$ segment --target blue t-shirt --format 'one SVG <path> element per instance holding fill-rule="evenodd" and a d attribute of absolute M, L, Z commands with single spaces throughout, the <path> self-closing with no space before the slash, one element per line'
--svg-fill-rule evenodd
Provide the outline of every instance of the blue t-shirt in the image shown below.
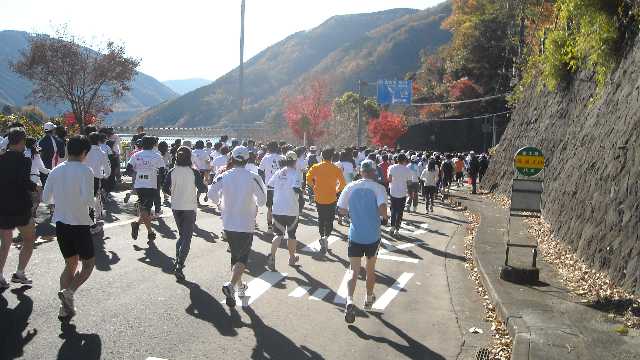
<path fill-rule="evenodd" d="M 350 183 L 343 191 L 338 202 L 338 207 L 348 209 L 351 220 L 349 232 L 349 241 L 358 244 L 369 245 L 378 242 L 381 238 L 379 206 L 386 203 L 386 190 L 382 185 L 370 180 L 361 180 Z"/>

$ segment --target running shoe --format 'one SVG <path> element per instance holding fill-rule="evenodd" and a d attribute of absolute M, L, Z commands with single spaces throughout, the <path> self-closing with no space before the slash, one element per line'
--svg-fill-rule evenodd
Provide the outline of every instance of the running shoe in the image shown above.
<path fill-rule="evenodd" d="M 65 319 L 69 316 L 67 312 L 64 307 L 65 306 L 60 305 L 59 310 L 58 319 L 61 321 Z"/>
<path fill-rule="evenodd" d="M 68 316 L 71 317 L 75 316 L 75 310 L 74 303 L 73 292 L 67 289 L 64 289 L 58 292 L 58 296 L 61 301 L 61 303 Z"/>
<path fill-rule="evenodd" d="M 135 222 L 131 223 L 131 236 L 133 240 L 137 240 L 139 231 L 140 224 L 138 222 Z"/>
<path fill-rule="evenodd" d="M 276 271 L 275 262 L 275 258 L 273 255 L 269 254 L 267 257 L 267 267 L 272 271 Z"/>
<path fill-rule="evenodd" d="M 226 302 L 227 306 L 231 307 L 235 307 L 236 303 L 235 298 L 235 292 L 234 288 L 232 284 L 229 282 L 222 286 L 222 291 L 226 298 Z"/>
<path fill-rule="evenodd" d="M 365 300 L 364 305 L 364 309 L 368 311 L 372 309 L 372 307 L 376 300 L 376 298 L 375 294 L 374 294 L 369 297 L 366 297 Z"/>
<path fill-rule="evenodd" d="M 156 233 L 154 232 L 149 232 L 148 235 L 148 241 L 151 242 L 155 240 L 156 238 Z"/>
<path fill-rule="evenodd" d="M 0 290 L 2 290 L 6 289 L 10 287 L 10 284 L 8 283 L 4 277 L 0 277 Z"/>
<path fill-rule="evenodd" d="M 209 196 L 205 195 L 203 200 L 205 203 L 208 202 L 208 197 Z"/>
<path fill-rule="evenodd" d="M 237 289 L 238 297 L 243 298 L 246 296 L 246 291 L 248 290 L 248 286 L 247 284 L 243 282 Z"/>
<path fill-rule="evenodd" d="M 296 266 L 299 261 L 300 258 L 297 255 L 293 257 L 290 257 L 289 262 L 289 266 Z"/>
<path fill-rule="evenodd" d="M 352 303 L 347 303 L 345 313 L 345 319 L 346 323 L 351 324 L 355 322 L 355 311 L 356 309 L 354 304 Z"/>
<path fill-rule="evenodd" d="M 24 273 L 20 273 L 16 272 L 17 273 L 13 273 L 11 280 L 11 281 L 15 283 L 19 283 L 23 285 L 32 285 L 32 279 L 28 278 Z"/>

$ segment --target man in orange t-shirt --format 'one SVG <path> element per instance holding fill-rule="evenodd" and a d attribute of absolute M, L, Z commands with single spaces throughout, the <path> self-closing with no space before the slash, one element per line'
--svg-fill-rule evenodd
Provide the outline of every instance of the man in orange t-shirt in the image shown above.
<path fill-rule="evenodd" d="M 341 169 L 331 162 L 335 151 L 332 147 L 321 151 L 322 161 L 312 166 L 307 173 L 306 178 L 307 184 L 313 188 L 318 214 L 318 224 L 320 235 L 320 239 L 321 253 L 325 254 L 328 249 L 328 238 L 333 230 L 333 223 L 335 216 L 337 200 L 337 196 L 343 189 L 347 185 Z"/>

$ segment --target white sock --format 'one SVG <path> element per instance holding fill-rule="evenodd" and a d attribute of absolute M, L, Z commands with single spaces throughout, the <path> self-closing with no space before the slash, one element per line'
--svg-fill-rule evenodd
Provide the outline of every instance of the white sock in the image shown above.
<path fill-rule="evenodd" d="M 347 302 L 347 304 L 351 304 L 353 303 L 353 299 L 352 296 L 347 296 L 346 304 Z"/>

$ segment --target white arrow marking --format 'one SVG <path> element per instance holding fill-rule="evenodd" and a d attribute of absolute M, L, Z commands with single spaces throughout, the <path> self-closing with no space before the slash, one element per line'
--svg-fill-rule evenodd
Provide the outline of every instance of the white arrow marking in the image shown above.
<path fill-rule="evenodd" d="M 344 304 L 346 303 L 346 299 L 348 295 L 348 281 L 351 279 L 352 275 L 352 269 L 351 271 L 350 269 L 346 271 L 336 295 L 334 298 L 334 303 L 337 304 Z"/>

